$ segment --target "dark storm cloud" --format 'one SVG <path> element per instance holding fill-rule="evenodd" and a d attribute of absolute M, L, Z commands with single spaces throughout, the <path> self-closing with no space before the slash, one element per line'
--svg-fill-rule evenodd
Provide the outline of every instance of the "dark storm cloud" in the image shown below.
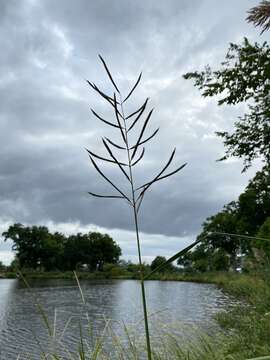
<path fill-rule="evenodd" d="M 112 113 L 88 87 L 84 79 L 88 78 L 97 82 L 108 91 L 112 91 L 96 55 L 101 52 L 108 61 L 117 81 L 126 93 L 141 69 L 145 72 L 141 86 L 127 111 L 131 111 L 147 96 L 151 96 L 151 106 L 155 106 L 152 129 L 161 125 L 159 137 L 152 142 L 147 150 L 145 168 L 138 167 L 137 175 L 138 183 L 147 180 L 161 168 L 175 145 L 177 147 L 176 166 L 188 161 L 188 166 L 173 178 L 153 187 L 151 193 L 146 197 L 141 225 L 149 240 L 147 250 L 150 255 L 158 245 L 158 233 L 171 238 L 182 237 L 183 243 L 196 235 L 204 219 L 238 196 L 255 170 L 240 177 L 241 165 L 239 161 L 216 163 L 223 151 L 222 142 L 213 135 L 217 129 L 230 129 L 235 118 L 243 111 L 243 107 L 235 108 L 217 108 L 215 101 L 202 99 L 198 91 L 181 77 L 184 72 L 199 68 L 208 63 L 215 65 L 223 58 L 230 41 L 240 41 L 245 36 L 258 40 L 258 32 L 244 21 L 246 10 L 254 5 L 256 1 L 221 2 L 205 1 L 153 1 L 85 1 L 41 1 L 37 0 L 9 1 L 1 0 L 0 5 L 0 39 L 1 43 L 0 64 L 0 221 L 1 229 L 13 222 L 67 224 L 79 222 L 81 227 L 93 224 L 108 229 L 117 229 L 123 250 L 131 256 L 136 251 L 125 246 L 124 237 L 132 228 L 129 209 L 124 203 L 101 201 L 87 197 L 87 191 L 112 192 L 90 166 L 84 147 L 103 152 L 99 138 L 105 133 L 115 137 L 116 133 L 103 127 L 90 114 L 90 104 L 107 117 Z M 164 247 L 173 252 L 176 241 L 173 240 Z M 118 177 L 110 167 L 105 167 L 107 174 Z"/>

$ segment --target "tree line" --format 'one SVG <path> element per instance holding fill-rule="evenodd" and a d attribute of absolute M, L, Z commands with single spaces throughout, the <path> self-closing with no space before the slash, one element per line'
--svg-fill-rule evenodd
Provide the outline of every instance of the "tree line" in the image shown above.
<path fill-rule="evenodd" d="M 3 232 L 4 240 L 11 239 L 13 243 L 12 249 L 16 252 L 16 257 L 15 261 L 18 267 L 28 269 L 50 271 L 54 270 L 65 271 L 75 270 L 84 267 L 90 271 L 102 270 L 105 263 L 117 263 L 121 254 L 121 249 L 109 235 L 96 232 L 90 232 L 86 234 L 78 233 L 74 235 L 67 236 L 58 232 L 51 233 L 46 226 L 26 226 L 17 223 L 9 227 L 7 231 Z"/>
<path fill-rule="evenodd" d="M 139 272 L 140 265 L 129 261 L 119 260 L 122 253 L 121 249 L 109 235 L 96 232 L 90 232 L 86 234 L 78 233 L 74 235 L 67 236 L 58 232 L 51 233 L 46 226 L 27 226 L 17 223 L 10 226 L 7 231 L 3 232 L 4 241 L 9 239 L 13 241 L 12 249 L 14 250 L 16 255 L 14 261 L 10 266 L 5 266 L 0 260 L 0 272 L 13 271 L 17 269 L 47 271 L 71 271 L 75 270 L 102 271 L 108 273 L 113 276 L 120 276 L 125 275 L 136 278 Z M 144 272 L 147 273 L 154 269 L 164 262 L 166 262 L 166 258 L 162 256 L 157 256 L 150 264 L 143 263 Z M 162 272 L 177 272 L 177 268 L 171 264 Z"/>

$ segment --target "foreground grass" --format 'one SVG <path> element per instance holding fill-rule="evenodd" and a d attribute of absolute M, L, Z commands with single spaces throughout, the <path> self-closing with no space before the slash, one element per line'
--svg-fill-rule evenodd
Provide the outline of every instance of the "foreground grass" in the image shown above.
<path fill-rule="evenodd" d="M 238 355 L 240 359 L 241 356 L 245 358 L 259 356 L 263 356 L 270 355 L 270 277 L 269 272 L 261 272 L 251 276 L 245 275 L 241 275 L 222 283 L 223 289 L 245 302 L 226 313 L 221 313 L 217 315 L 217 319 L 222 328 L 229 333 L 224 347 L 226 352 Z"/>

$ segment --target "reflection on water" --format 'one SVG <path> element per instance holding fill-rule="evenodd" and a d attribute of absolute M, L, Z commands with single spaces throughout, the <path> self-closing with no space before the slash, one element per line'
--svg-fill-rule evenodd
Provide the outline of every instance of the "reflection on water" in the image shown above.
<path fill-rule="evenodd" d="M 35 354 L 37 360 L 44 344 L 48 345 L 48 334 L 35 304 L 35 297 L 41 303 L 45 312 L 48 316 L 51 326 L 51 330 L 58 338 L 63 334 L 63 341 L 71 349 L 76 347 L 79 333 L 79 318 L 85 318 L 86 312 L 94 334 L 98 334 L 104 329 L 105 319 L 111 319 L 114 330 L 120 332 L 122 321 L 139 329 L 143 326 L 142 319 L 140 291 L 140 282 L 133 280 L 113 280 L 83 281 L 81 284 L 87 305 L 83 306 L 78 288 L 73 281 L 63 280 L 41 280 L 30 282 L 34 293 L 28 290 L 17 280 L 0 280 L 0 360 L 11 360 L 16 359 L 19 352 Z M 155 323 L 173 325 L 179 321 L 185 324 L 194 324 L 204 328 L 209 331 L 215 329 L 216 325 L 213 319 L 213 314 L 227 306 L 232 301 L 213 285 L 178 282 L 147 281 L 146 286 L 148 305 L 151 313 L 152 335 L 156 328 Z M 82 322 L 82 327 L 86 328 L 86 323 Z M 40 342 L 38 346 L 37 338 Z"/>
<path fill-rule="evenodd" d="M 11 280 L 2 279 L 0 283 L 0 329 L 6 328 L 5 327 L 5 320 L 7 319 L 9 310 L 8 311 L 9 306 L 9 302 L 12 297 L 12 293 L 13 293 L 15 288 L 16 288 L 17 281 Z"/>

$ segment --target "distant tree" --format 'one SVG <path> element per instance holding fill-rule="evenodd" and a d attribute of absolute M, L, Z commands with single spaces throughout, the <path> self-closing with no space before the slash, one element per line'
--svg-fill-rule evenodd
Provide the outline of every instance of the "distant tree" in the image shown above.
<path fill-rule="evenodd" d="M 237 233 L 237 220 L 238 222 L 237 212 L 238 208 L 237 203 L 233 202 L 225 206 L 222 211 L 213 216 L 207 218 L 203 225 L 203 230 L 197 239 L 202 239 L 202 246 L 204 246 L 206 251 L 212 252 L 214 250 L 221 249 L 229 255 L 232 268 L 236 268 L 236 262 L 237 254 L 241 248 L 241 242 L 239 238 L 228 235 L 221 235 L 215 233 Z"/>
<path fill-rule="evenodd" d="M 45 228 L 39 229 L 36 227 L 31 228 L 29 227 L 25 227 L 21 224 L 17 223 L 9 227 L 7 231 L 2 234 L 5 240 L 10 239 L 13 241 L 12 249 L 15 250 L 20 264 L 23 267 L 31 268 L 35 269 L 40 266 L 41 254 L 41 242 L 43 237 L 48 235 L 48 230 Z"/>
<path fill-rule="evenodd" d="M 91 242 L 92 250 L 89 265 L 90 270 L 103 270 L 104 263 L 110 263 L 114 264 L 117 263 L 121 254 L 121 249 L 109 235 L 93 232 L 88 234 L 89 238 Z"/>
<path fill-rule="evenodd" d="M 152 262 L 150 266 L 151 270 L 155 270 L 158 267 L 166 262 L 166 257 L 160 256 L 156 256 L 154 260 Z M 174 266 L 171 263 L 166 266 L 166 267 L 161 270 L 161 272 L 169 272 L 174 270 Z"/>
<path fill-rule="evenodd" d="M 229 234 L 235 234 L 253 236 L 257 236 L 259 231 L 263 231 L 262 226 L 266 226 L 263 228 L 267 233 L 267 218 L 270 213 L 270 174 L 269 167 L 265 166 L 262 170 L 257 172 L 255 176 L 248 184 L 245 190 L 239 197 L 237 201 L 232 202 L 227 205 L 218 213 L 206 219 L 203 225 L 203 229 L 197 239 L 201 239 L 201 244 L 195 248 L 195 250 L 186 254 L 182 259 L 179 259 L 179 264 L 182 264 L 190 270 L 191 266 L 193 270 L 204 271 L 206 269 L 211 270 L 226 269 L 228 260 L 231 268 L 235 270 L 238 265 L 238 255 L 252 255 L 254 244 L 267 252 L 268 246 L 265 242 L 254 242 L 248 239 L 235 236 Z M 218 233 L 227 233 L 223 235 Z M 266 225 L 262 225 L 266 222 Z"/>
<path fill-rule="evenodd" d="M 0 261 L 0 272 L 4 272 L 6 270 L 6 266 L 1 262 L 3 261 Z"/>
<path fill-rule="evenodd" d="M 90 233 L 86 234 L 81 234 L 73 235 L 69 236 L 66 242 L 64 250 L 64 266 L 66 270 L 74 270 L 84 264 L 88 266 L 89 270 L 94 271 L 98 270 L 102 270 L 105 263 L 109 263 L 113 264 L 117 263 L 121 254 L 121 249 L 108 234 L 102 234 L 95 232 Z"/>
<path fill-rule="evenodd" d="M 246 103 L 249 110 L 234 123 L 234 132 L 219 131 L 216 134 L 223 139 L 226 150 L 225 155 L 220 160 L 224 160 L 232 156 L 241 158 L 244 162 L 243 172 L 250 166 L 253 160 L 259 158 L 264 162 L 266 166 L 270 166 L 270 100 L 269 96 L 270 92 L 270 46 L 265 41 L 261 46 L 257 43 L 251 44 L 246 37 L 242 45 L 231 44 L 220 69 L 213 71 L 210 66 L 206 66 L 204 71 L 198 72 L 189 72 L 184 75 L 184 79 L 193 79 L 195 86 L 199 88 L 202 92 L 202 97 L 208 97 L 219 96 L 218 105 L 234 105 L 240 103 Z"/>
<path fill-rule="evenodd" d="M 88 264 L 91 250 L 89 241 L 85 234 L 78 233 L 75 235 L 71 235 L 66 239 L 64 247 L 63 260 L 63 270 L 77 270 L 80 266 L 84 264 Z"/>
<path fill-rule="evenodd" d="M 230 266 L 230 257 L 228 253 L 221 247 L 211 248 L 205 241 L 197 246 L 194 250 L 190 251 L 180 258 L 178 260 L 178 265 L 182 265 L 185 271 L 190 272 L 195 271 L 195 272 L 218 271 L 227 271 Z"/>
<path fill-rule="evenodd" d="M 84 234 L 80 233 L 66 237 L 60 233 L 50 233 L 46 227 L 42 226 L 38 226 L 26 227 L 20 224 L 13 224 L 7 231 L 2 234 L 5 240 L 10 239 L 13 241 L 13 249 L 16 253 L 16 260 L 19 267 L 36 269 L 49 271 L 54 270 L 75 270 L 83 265 L 87 265 L 89 269 L 93 271 L 98 270 L 102 270 L 104 264 L 109 263 L 113 264 L 117 263 L 121 254 L 121 249 L 109 235 L 95 232 Z"/>
<path fill-rule="evenodd" d="M 57 232 L 53 234 L 49 233 L 44 237 L 42 241 L 42 245 L 40 253 L 40 262 L 44 269 L 44 270 L 48 271 L 55 270 L 59 270 L 63 269 L 63 262 L 64 246 L 66 237 L 62 234 Z"/>
<path fill-rule="evenodd" d="M 128 261 L 125 266 L 125 268 L 128 272 L 132 273 L 136 276 L 140 275 L 139 274 L 140 268 L 140 264 L 131 262 L 132 261 Z M 148 274 L 151 269 L 149 265 L 145 263 L 143 263 L 142 266 L 143 266 L 144 274 Z"/>
<path fill-rule="evenodd" d="M 166 262 L 166 258 L 162 256 L 156 256 L 154 260 L 152 261 L 150 266 L 151 270 L 154 270 L 155 269 Z"/>
<path fill-rule="evenodd" d="M 12 248 L 16 253 L 16 256 L 21 267 L 36 269 L 44 269 L 48 271 L 57 269 L 59 266 L 59 262 L 63 249 L 63 235 L 57 233 L 52 235 L 47 228 L 43 226 L 38 226 L 26 227 L 21 224 L 15 224 L 10 226 L 8 230 L 2 234 L 5 240 L 10 239 L 14 242 Z"/>

